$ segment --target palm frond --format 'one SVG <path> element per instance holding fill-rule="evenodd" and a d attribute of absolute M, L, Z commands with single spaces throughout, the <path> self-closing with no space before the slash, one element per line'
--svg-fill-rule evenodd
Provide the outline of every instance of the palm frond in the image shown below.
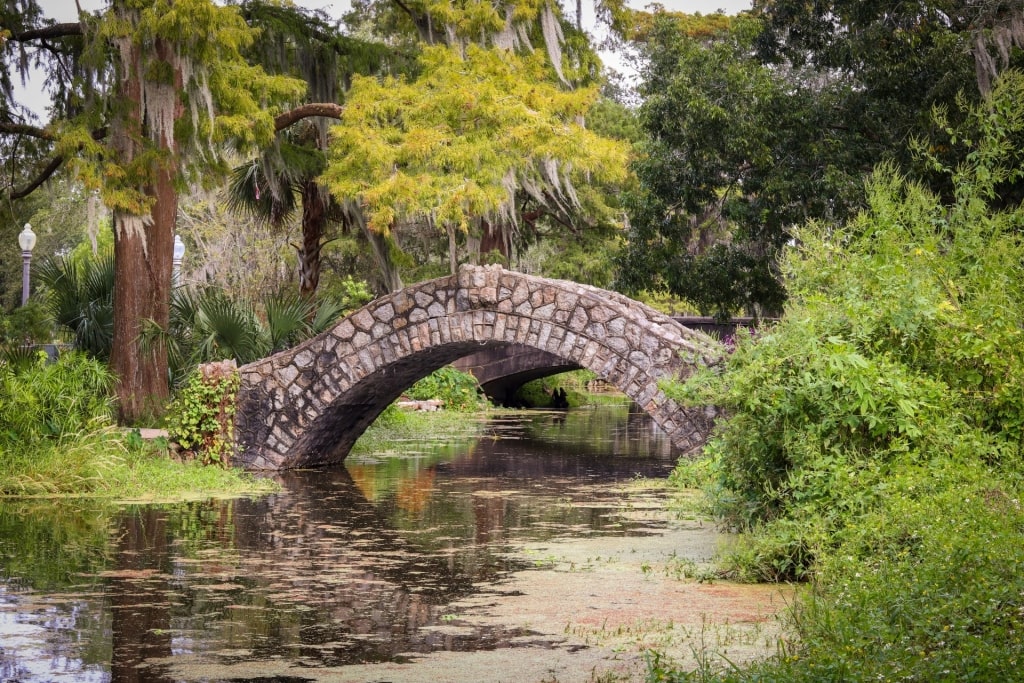
<path fill-rule="evenodd" d="M 95 259 L 78 259 L 59 257 L 44 260 L 37 270 L 38 276 L 48 290 L 47 300 L 50 313 L 57 325 L 66 329 L 71 334 L 75 347 L 99 359 L 109 359 L 113 335 L 113 313 L 114 259 L 113 254 L 107 254 Z"/>
<path fill-rule="evenodd" d="M 307 321 L 313 316 L 314 305 L 295 293 L 281 293 L 264 298 L 263 304 L 267 323 L 267 331 L 272 353 L 289 347 L 310 336 L 310 327 Z"/>
<path fill-rule="evenodd" d="M 342 302 L 332 299 L 324 299 L 319 303 L 314 316 L 309 326 L 311 335 L 314 336 L 326 331 L 332 327 L 346 312 L 348 307 Z"/>
<path fill-rule="evenodd" d="M 198 363 L 233 358 L 240 364 L 251 362 L 268 354 L 270 347 L 266 333 L 249 302 L 235 302 L 218 292 L 211 291 L 201 300 L 196 329 L 195 361 Z"/>

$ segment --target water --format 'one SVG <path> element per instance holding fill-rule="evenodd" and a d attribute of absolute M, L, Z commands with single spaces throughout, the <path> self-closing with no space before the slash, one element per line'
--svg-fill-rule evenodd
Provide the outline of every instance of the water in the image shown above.
<path fill-rule="evenodd" d="M 374 664 L 401 665 L 432 654 L 558 647 L 557 638 L 511 619 L 464 621 L 455 613 L 474 600 L 507 601 L 501 587 L 508 579 L 552 566 L 523 550 L 568 539 L 646 539 L 665 529 L 664 517 L 625 513 L 622 485 L 639 477 L 664 478 L 675 463 L 669 444 L 647 418 L 624 407 L 492 418 L 480 438 L 461 445 L 405 444 L 398 455 L 350 458 L 343 470 L 288 473 L 281 478 L 285 490 L 264 498 L 111 508 L 83 502 L 20 501 L 0 505 L 0 681 L 176 681 L 180 680 L 295 681 L 315 678 L 270 671 L 309 672 L 353 672 Z"/>

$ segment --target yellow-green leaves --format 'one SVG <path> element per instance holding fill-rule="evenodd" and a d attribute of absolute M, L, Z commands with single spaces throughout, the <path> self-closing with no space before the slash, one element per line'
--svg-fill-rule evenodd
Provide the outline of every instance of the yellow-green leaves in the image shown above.
<path fill-rule="evenodd" d="M 152 202 L 144 188 L 152 184 L 157 168 L 172 168 L 180 184 L 203 181 L 206 185 L 222 169 L 221 152 L 227 144 L 244 150 L 266 145 L 273 139 L 275 106 L 301 97 L 305 91 L 304 81 L 266 74 L 260 67 L 250 65 L 239 51 L 252 42 L 252 32 L 235 7 L 223 7 L 210 0 L 122 0 L 114 2 L 97 27 L 96 40 L 115 46 L 113 61 L 118 85 L 112 91 L 110 133 L 102 145 L 81 134 L 64 138 L 76 150 L 78 175 L 88 187 L 100 190 L 108 207 L 135 215 L 145 215 Z"/>
<path fill-rule="evenodd" d="M 511 214 L 516 194 L 543 186 L 552 196 L 563 195 L 567 204 L 575 204 L 573 184 L 594 181 L 617 181 L 626 177 L 627 150 L 621 143 L 600 138 L 578 123 L 598 95 L 593 88 L 566 92 L 545 79 L 545 62 L 541 55 L 518 56 L 507 51 L 469 46 L 464 53 L 444 46 L 424 49 L 421 76 L 412 83 L 396 79 L 355 78 L 341 123 L 334 127 L 329 166 L 325 178 L 336 196 L 359 198 L 373 229 L 386 232 L 396 220 L 427 217 L 441 225 L 465 229 L 474 218 Z"/>

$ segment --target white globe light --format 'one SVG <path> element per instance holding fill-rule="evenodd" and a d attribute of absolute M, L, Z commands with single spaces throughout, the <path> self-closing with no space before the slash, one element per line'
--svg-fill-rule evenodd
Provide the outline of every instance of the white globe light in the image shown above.
<path fill-rule="evenodd" d="M 19 244 L 23 252 L 30 252 L 33 250 L 36 243 L 36 235 L 32 230 L 30 224 L 26 223 L 23 230 L 18 237 Z"/>
<path fill-rule="evenodd" d="M 173 259 L 178 261 L 182 260 L 185 252 L 185 245 L 179 236 L 175 234 L 173 249 Z"/>

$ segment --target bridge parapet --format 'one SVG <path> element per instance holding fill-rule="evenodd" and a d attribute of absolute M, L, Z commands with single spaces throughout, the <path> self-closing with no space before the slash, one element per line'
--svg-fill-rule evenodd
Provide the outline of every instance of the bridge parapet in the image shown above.
<path fill-rule="evenodd" d="M 657 388 L 658 379 L 689 376 L 696 366 L 717 363 L 723 348 L 709 337 L 685 328 L 666 316 L 618 294 L 574 283 L 534 277 L 494 267 L 463 266 L 456 275 L 418 284 L 374 301 L 339 322 L 333 329 L 297 347 L 242 368 L 236 431 L 242 449 L 236 461 L 252 469 L 277 469 L 327 465 L 342 461 L 354 442 L 383 409 L 419 378 L 480 348 L 519 344 L 540 350 L 594 371 L 621 390 L 652 415 L 677 447 L 689 452 L 704 442 L 715 410 L 682 409 Z"/>

